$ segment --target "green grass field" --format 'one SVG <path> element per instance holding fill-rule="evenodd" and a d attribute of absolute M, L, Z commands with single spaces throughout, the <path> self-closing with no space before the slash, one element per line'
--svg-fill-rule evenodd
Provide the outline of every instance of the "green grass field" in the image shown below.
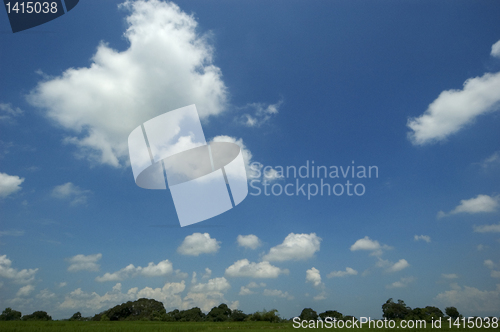
<path fill-rule="evenodd" d="M 147 331 L 162 331 L 183 332 L 206 331 L 243 331 L 248 332 L 253 331 L 272 330 L 291 331 L 295 330 L 292 323 L 245 322 L 213 323 L 197 322 L 187 322 L 183 323 L 171 322 L 126 321 L 118 322 L 81 322 L 59 321 L 37 322 L 27 322 L 18 321 L 14 322 L 0 322 L 0 332 L 11 332 L 15 331 L 22 332 L 60 332 L 64 331 L 87 332 L 92 332 Z M 404 329 L 404 331 L 451 331 L 446 326 L 440 329 L 433 329 L 429 327 L 425 329 Z M 462 329 L 452 328 L 452 331 L 477 331 L 498 330 L 500 329 Z M 385 331 L 389 331 L 392 329 L 372 329 L 365 328 L 361 329 L 354 329 L 366 331 L 370 330 Z M 348 331 L 353 329 L 339 329 Z"/>

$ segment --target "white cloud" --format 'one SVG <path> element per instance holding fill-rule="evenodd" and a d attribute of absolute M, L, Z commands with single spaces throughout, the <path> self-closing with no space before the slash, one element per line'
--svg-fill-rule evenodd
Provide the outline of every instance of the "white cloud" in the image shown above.
<path fill-rule="evenodd" d="M 383 252 L 383 250 L 386 250 L 393 249 L 389 246 L 385 245 L 381 245 L 378 241 L 374 240 L 372 240 L 367 236 L 363 237 L 365 238 L 359 239 L 350 247 L 351 252 L 352 251 L 363 250 L 371 251 L 371 255 L 376 256 L 380 256 Z"/>
<path fill-rule="evenodd" d="M 402 270 L 410 266 L 410 265 L 405 259 L 401 259 L 386 270 L 388 271 L 386 272 L 397 272 Z"/>
<path fill-rule="evenodd" d="M 23 231 L 25 230 L 10 230 L 8 231 L 0 231 L 0 237 L 3 236 L 12 236 L 16 237 L 19 236 L 23 236 L 25 232 Z"/>
<path fill-rule="evenodd" d="M 413 277 L 403 277 L 398 281 L 394 282 L 391 284 L 386 286 L 387 289 L 396 288 L 401 288 L 409 286 L 407 285 L 409 284 L 415 280 L 415 278 Z"/>
<path fill-rule="evenodd" d="M 488 259 L 484 261 L 484 265 L 489 268 L 492 269 L 496 267 L 496 265 L 492 260 Z"/>
<path fill-rule="evenodd" d="M 166 308 L 180 308 L 182 300 L 179 294 L 185 290 L 185 281 L 178 283 L 167 283 L 161 288 L 156 288 L 146 287 L 140 290 L 136 287 L 130 289 L 125 293 L 121 292 L 122 287 L 121 283 L 117 283 L 110 291 L 101 296 L 95 292 L 87 293 L 83 291 L 79 288 L 71 292 L 65 296 L 65 300 L 58 306 L 62 309 L 77 309 L 81 310 L 86 309 L 92 312 L 105 308 L 106 309 L 123 302 L 136 300 L 140 298 L 151 298 L 163 302 Z"/>
<path fill-rule="evenodd" d="M 9 175 L 5 173 L 0 173 L 0 198 L 4 198 L 22 189 L 20 185 L 24 182 L 25 179 L 18 176 Z"/>
<path fill-rule="evenodd" d="M 500 271 L 494 270 L 495 268 L 499 267 L 499 265 L 494 263 L 492 260 L 488 259 L 484 261 L 484 265 L 490 269 L 492 270 L 490 275 L 494 278 L 500 278 Z"/>
<path fill-rule="evenodd" d="M 189 276 L 189 274 L 181 271 L 180 269 L 177 269 L 173 272 L 175 272 L 175 277 L 176 277 L 180 279 L 187 279 Z"/>
<path fill-rule="evenodd" d="M 454 279 L 458 278 L 458 275 L 456 274 L 442 274 L 441 276 L 446 279 Z"/>
<path fill-rule="evenodd" d="M 263 261 L 276 261 L 299 260 L 307 259 L 313 257 L 314 253 L 320 250 L 320 243 L 322 239 L 314 233 L 308 234 L 297 234 L 291 233 L 284 239 L 283 243 L 270 249 L 269 253 L 263 257 Z"/>
<path fill-rule="evenodd" d="M 310 269 L 306 270 L 306 283 L 310 283 L 314 285 L 313 286 L 317 288 L 322 289 L 324 288 L 324 284 L 321 280 L 321 278 L 320 271 L 317 269 L 313 267 Z"/>
<path fill-rule="evenodd" d="M 277 297 L 281 298 L 285 298 L 288 300 L 292 300 L 295 298 L 287 292 L 284 292 L 280 290 L 272 289 L 274 290 L 266 289 L 265 289 L 263 293 L 264 296 Z"/>
<path fill-rule="evenodd" d="M 219 278 L 210 279 L 207 283 L 201 283 L 194 285 L 188 293 L 184 298 L 182 304 L 182 309 L 188 309 L 194 307 L 199 307 L 206 312 L 223 302 L 227 302 L 224 297 L 224 293 L 231 287 L 228 281 L 223 277 Z"/>
<path fill-rule="evenodd" d="M 491 56 L 500 58 L 500 40 L 493 44 L 492 47 L 491 52 Z"/>
<path fill-rule="evenodd" d="M 476 226 L 476 225 L 473 226 L 474 230 L 474 232 L 483 233 L 488 233 L 488 232 L 492 233 L 496 232 L 496 233 L 500 232 L 500 222 L 499 224 L 483 225 Z"/>
<path fill-rule="evenodd" d="M 66 260 L 71 264 L 68 268 L 68 272 L 74 272 L 82 270 L 87 271 L 99 271 L 99 264 L 96 263 L 102 258 L 102 253 L 95 254 L 86 256 L 81 254 L 74 256 Z"/>
<path fill-rule="evenodd" d="M 53 197 L 61 199 L 66 199 L 71 200 L 71 205 L 75 205 L 86 204 L 87 200 L 87 195 L 92 192 L 89 190 L 84 190 L 70 182 L 65 183 L 65 184 L 54 187 L 52 194 Z"/>
<path fill-rule="evenodd" d="M 30 283 L 34 281 L 35 275 L 39 268 L 33 269 L 25 269 L 19 270 L 11 267 L 13 261 L 9 260 L 5 254 L 0 257 L 0 277 L 11 279 L 17 283 Z"/>
<path fill-rule="evenodd" d="M 290 272 L 286 269 L 281 269 L 277 267 L 272 265 L 268 261 L 258 262 L 260 263 L 251 262 L 247 259 L 243 259 L 237 261 L 232 265 L 228 267 L 225 271 L 225 275 L 232 277 L 240 277 L 263 278 L 277 278 L 281 274 L 287 274 Z"/>
<path fill-rule="evenodd" d="M 247 287 L 243 286 L 241 286 L 240 289 L 239 295 L 243 296 L 253 294 L 255 293 Z"/>
<path fill-rule="evenodd" d="M 62 288 L 66 286 L 67 286 L 67 282 L 60 282 L 58 285 L 58 287 Z"/>
<path fill-rule="evenodd" d="M 239 295 L 248 295 L 256 293 L 250 289 L 263 287 L 267 287 L 265 283 L 261 283 L 257 284 L 257 283 L 253 281 L 248 284 L 249 285 L 243 286 L 241 286 L 240 290 Z"/>
<path fill-rule="evenodd" d="M 205 272 L 202 277 L 202 279 L 206 278 L 210 278 L 210 277 L 212 273 L 211 268 L 210 270 L 207 266 L 207 268 L 205 268 Z"/>
<path fill-rule="evenodd" d="M 9 103 L 0 103 L 0 121 L 11 122 L 13 122 L 15 117 L 22 115 L 24 112 L 18 107 L 13 108 L 11 104 Z"/>
<path fill-rule="evenodd" d="M 35 287 L 34 285 L 27 285 L 22 287 L 21 287 L 16 294 L 16 297 L 26 297 L 28 296 L 34 291 Z"/>
<path fill-rule="evenodd" d="M 471 214 L 489 212 L 495 212 L 499 205 L 499 196 L 492 197 L 487 195 L 478 195 L 477 197 L 466 200 L 461 200 L 459 205 L 453 210 L 448 213 L 441 211 L 438 214 L 438 218 L 444 217 L 450 215 L 461 213 L 467 213 Z"/>
<path fill-rule="evenodd" d="M 429 243 L 431 242 L 431 240 L 430 236 L 424 235 L 415 235 L 414 238 L 415 241 L 417 241 L 421 240 L 426 242 Z"/>
<path fill-rule="evenodd" d="M 89 67 L 83 68 L 69 68 L 60 76 L 40 82 L 27 98 L 30 103 L 46 110 L 46 115 L 59 125 L 74 132 L 77 136 L 65 140 L 79 147 L 82 154 L 95 161 L 117 167 L 126 163 L 128 155 L 127 138 L 131 131 L 140 124 L 162 113 L 195 103 L 202 118 L 221 113 L 226 107 L 227 94 L 220 69 L 213 65 L 214 49 L 206 36 L 199 35 L 196 31 L 197 23 L 194 16 L 183 13 L 175 3 L 153 0 L 127 1 L 122 6 L 130 11 L 127 21 L 128 27 L 124 35 L 131 47 L 121 52 L 112 49 L 104 42 L 100 43 Z"/>
<path fill-rule="evenodd" d="M 134 277 L 139 275 L 147 277 L 155 277 L 168 275 L 172 273 L 173 271 L 172 263 L 168 260 L 161 261 L 155 265 L 152 261 L 145 267 L 140 266 L 136 267 L 132 264 L 130 264 L 124 268 L 118 271 L 111 273 L 106 273 L 100 277 L 96 277 L 95 280 L 99 282 L 116 281 L 120 281 L 130 277 Z"/>
<path fill-rule="evenodd" d="M 214 253 L 218 251 L 220 247 L 220 243 L 214 238 L 210 237 L 209 233 L 194 233 L 191 235 L 187 236 L 179 247 L 178 246 L 177 252 L 183 255 L 187 255 L 196 256 L 203 254 Z"/>
<path fill-rule="evenodd" d="M 248 113 L 243 114 L 240 118 L 240 122 L 245 125 L 249 127 L 258 127 L 267 122 L 274 116 L 278 115 L 279 109 L 283 102 L 282 98 L 281 100 L 274 104 L 267 105 L 262 103 L 252 103 L 248 104 L 241 109 L 247 110 Z"/>
<path fill-rule="evenodd" d="M 329 274 L 326 276 L 329 278 L 338 277 L 342 277 L 352 275 L 357 275 L 358 273 L 356 270 L 349 267 L 348 268 L 347 266 L 345 271 L 333 271 Z"/>
<path fill-rule="evenodd" d="M 497 284 L 497 289 L 490 291 L 482 291 L 476 288 L 465 286 L 461 287 L 457 285 L 454 285 L 452 290 L 446 291 L 438 294 L 435 299 L 443 304 L 443 306 L 454 306 L 458 308 L 462 311 L 466 311 L 470 315 L 492 315 L 498 313 L 500 310 L 500 284 Z"/>
<path fill-rule="evenodd" d="M 197 273 L 195 272 L 193 272 L 192 276 L 191 283 L 193 283 L 193 284 L 197 282 Z"/>
<path fill-rule="evenodd" d="M 500 165 L 500 151 L 495 151 L 492 155 L 488 157 L 479 163 L 482 167 L 483 168 L 485 169 L 499 165 Z"/>
<path fill-rule="evenodd" d="M 407 126 L 413 131 L 408 133 L 408 136 L 414 145 L 422 145 L 444 140 L 449 136 L 457 132 L 467 125 L 471 123 L 480 115 L 499 110 L 500 102 L 500 72 L 496 73 L 487 73 L 480 77 L 471 78 L 465 81 L 464 85 L 462 90 L 449 90 L 441 92 L 437 99 L 432 102 L 424 113 L 420 117 L 408 119 Z"/>
<path fill-rule="evenodd" d="M 252 234 L 244 236 L 245 235 L 238 235 L 237 239 L 238 245 L 247 248 L 251 249 L 255 249 L 261 245 L 261 242 L 258 237 Z"/>

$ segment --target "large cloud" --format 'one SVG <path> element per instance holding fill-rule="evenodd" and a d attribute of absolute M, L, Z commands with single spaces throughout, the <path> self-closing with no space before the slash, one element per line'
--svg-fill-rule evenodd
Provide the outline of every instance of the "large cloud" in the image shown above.
<path fill-rule="evenodd" d="M 5 173 L 0 173 L 0 198 L 4 198 L 22 189 L 20 185 L 24 182 L 25 179 L 18 176 L 9 175 Z"/>
<path fill-rule="evenodd" d="M 182 307 L 183 309 L 187 309 L 195 307 L 199 307 L 206 312 L 215 306 L 221 304 L 219 303 L 227 302 L 224 297 L 224 293 L 231 287 L 228 281 L 223 277 L 211 279 L 206 283 L 200 283 L 193 286 L 183 300 Z"/>
<path fill-rule="evenodd" d="M 444 213 L 443 211 L 440 211 L 437 216 L 440 218 L 450 215 L 462 213 L 467 213 L 471 214 L 487 212 L 495 212 L 499 206 L 500 196 L 493 197 L 486 195 L 478 195 L 477 197 L 466 200 L 461 200 L 459 205 L 454 209 L 448 213 Z"/>
<path fill-rule="evenodd" d="M 221 113 L 226 107 L 227 93 L 219 68 L 213 65 L 213 56 L 214 50 L 206 36 L 199 35 L 196 31 L 197 23 L 194 17 L 182 12 L 178 6 L 172 3 L 155 0 L 125 1 L 122 7 L 130 11 L 127 21 L 128 27 L 124 35 L 130 44 L 129 48 L 121 52 L 112 49 L 104 42 L 99 45 L 88 68 L 69 68 L 61 76 L 40 82 L 27 98 L 31 104 L 45 109 L 47 116 L 74 135 L 65 140 L 79 147 L 84 155 L 98 162 L 118 167 L 125 162 L 128 153 L 127 138 L 130 132 L 141 123 L 167 111 L 195 103 L 202 118 Z"/>
<path fill-rule="evenodd" d="M 33 281 L 35 277 L 35 275 L 39 268 L 33 269 L 25 269 L 19 270 L 15 268 L 11 267 L 13 261 L 9 260 L 5 254 L 0 257 L 0 277 L 11 279 L 15 282 L 20 283 L 29 283 Z"/>
<path fill-rule="evenodd" d="M 452 289 L 438 294 L 435 299 L 443 304 L 443 306 L 454 306 L 461 309 L 459 310 L 467 312 L 463 314 L 472 315 L 479 315 L 483 316 L 488 315 L 496 315 L 500 310 L 500 284 L 497 284 L 496 289 L 491 291 L 485 290 L 483 291 L 473 287 L 464 286 L 462 287 L 456 284 L 452 284 Z"/>
<path fill-rule="evenodd" d="M 476 117 L 486 113 L 496 111 L 500 109 L 500 72 L 495 73 L 487 73 L 480 77 L 471 78 L 465 81 L 464 85 L 462 90 L 449 90 L 441 92 L 437 99 L 432 102 L 424 113 L 424 114 L 416 118 L 409 119 L 407 125 L 412 131 L 408 135 L 413 144 L 422 145 L 444 140 L 448 136 L 457 132 L 465 126 L 473 122 Z M 500 56 L 500 41 L 492 46 L 491 56 Z"/>
<path fill-rule="evenodd" d="M 286 269 L 281 269 L 277 267 L 270 264 L 269 262 L 265 261 L 259 263 L 251 262 L 247 259 L 243 259 L 237 261 L 226 269 L 225 274 L 230 277 L 240 277 L 263 278 L 277 278 L 281 273 L 287 274 L 290 272 Z"/>
<path fill-rule="evenodd" d="M 320 250 L 320 246 L 321 238 L 314 233 L 308 234 L 300 234 L 290 233 L 281 244 L 270 249 L 269 253 L 263 257 L 263 261 L 276 261 L 299 260 L 307 259 L 312 257 L 314 253 Z"/>
<path fill-rule="evenodd" d="M 197 256 L 203 254 L 214 253 L 218 251 L 220 247 L 220 243 L 214 238 L 210 237 L 209 233 L 194 233 L 191 235 L 187 236 L 177 250 L 181 254 L 186 255 Z"/>

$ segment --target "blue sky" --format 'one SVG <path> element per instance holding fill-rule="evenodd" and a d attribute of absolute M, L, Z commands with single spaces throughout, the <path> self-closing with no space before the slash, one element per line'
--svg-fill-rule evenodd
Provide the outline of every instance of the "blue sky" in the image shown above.
<path fill-rule="evenodd" d="M 81 2 L 69 13 L 49 23 L 13 35 L 5 13 L 0 15 L 0 305 L 28 313 L 43 309 L 56 318 L 68 318 L 77 310 L 87 317 L 125 301 L 146 297 L 164 302 L 167 311 L 197 306 L 206 311 L 222 302 L 246 312 L 276 308 L 284 318 L 298 315 L 305 306 L 319 311 L 337 310 L 347 315 L 381 317 L 381 306 L 388 298 L 403 299 L 410 307 L 456 306 L 463 315 L 491 315 L 500 312 L 500 134 L 500 30 L 498 1 L 328 1 L 181 1 L 174 3 L 138 0 L 124 5 L 111 0 Z M 377 166 L 378 178 L 323 178 L 329 185 L 362 184 L 364 195 L 269 195 L 257 195 L 254 188 L 240 205 L 216 217 L 181 229 L 170 193 L 137 187 L 128 162 L 127 135 L 141 123 L 158 115 L 191 104 L 197 105 L 206 139 L 235 142 L 241 146 L 247 162 L 273 168 L 267 180 L 277 191 L 289 184 L 320 185 L 320 179 L 279 177 L 279 167 L 311 165 L 324 166 Z M 253 185 L 263 189 L 261 175 Z"/>

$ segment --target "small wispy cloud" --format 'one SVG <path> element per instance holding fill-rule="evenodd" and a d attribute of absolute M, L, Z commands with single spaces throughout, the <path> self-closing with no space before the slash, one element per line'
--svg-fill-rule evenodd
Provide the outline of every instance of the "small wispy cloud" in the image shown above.
<path fill-rule="evenodd" d="M 74 206 L 79 205 L 86 204 L 88 196 L 91 192 L 90 190 L 84 190 L 70 182 L 54 187 L 52 191 L 52 196 L 59 199 L 66 199 L 71 201 L 70 204 Z"/>
<path fill-rule="evenodd" d="M 424 241 L 428 243 L 432 242 L 431 241 L 431 240 L 430 236 L 424 235 L 415 235 L 414 237 L 414 241 Z"/>

